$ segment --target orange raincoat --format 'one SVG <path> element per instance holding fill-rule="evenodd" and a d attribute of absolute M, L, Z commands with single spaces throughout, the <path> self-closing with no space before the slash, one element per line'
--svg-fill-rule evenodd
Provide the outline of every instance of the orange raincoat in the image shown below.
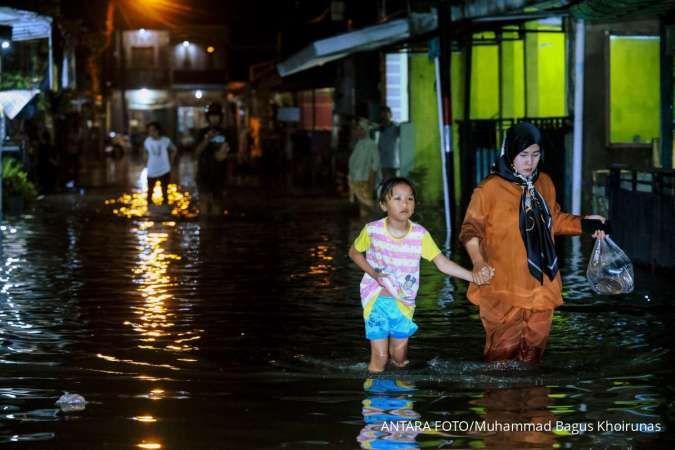
<path fill-rule="evenodd" d="M 489 285 L 481 286 L 471 283 L 467 295 L 471 302 L 479 306 L 481 318 L 486 331 L 485 355 L 487 360 L 502 359 L 520 359 L 534 362 L 541 357 L 548 337 L 553 309 L 562 304 L 562 283 L 559 271 L 552 281 L 545 275 L 543 285 L 529 273 L 527 261 L 527 252 L 519 229 L 519 211 L 522 187 L 497 176 L 489 176 L 474 191 L 463 222 L 459 238 L 464 244 L 474 237 L 479 239 L 481 252 L 486 262 L 495 269 L 495 275 Z M 555 188 L 549 176 L 541 172 L 534 186 L 546 201 L 551 212 L 553 235 L 581 235 L 581 217 L 562 212 L 556 201 Z"/>

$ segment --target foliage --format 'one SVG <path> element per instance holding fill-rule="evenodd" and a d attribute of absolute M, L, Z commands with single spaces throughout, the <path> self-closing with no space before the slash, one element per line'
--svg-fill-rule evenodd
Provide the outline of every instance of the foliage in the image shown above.
<path fill-rule="evenodd" d="M 3 197 L 8 197 L 14 195 L 19 195 L 27 202 L 34 200 L 37 196 L 37 190 L 35 186 L 28 178 L 28 174 L 23 169 L 21 164 L 18 160 L 11 158 L 7 158 L 3 160 L 2 168 L 3 172 L 2 181 Z"/>
<path fill-rule="evenodd" d="M 28 89 L 34 87 L 35 83 L 32 81 L 31 77 L 26 75 L 19 72 L 3 72 L 0 83 L 0 90 L 21 89 Z"/>

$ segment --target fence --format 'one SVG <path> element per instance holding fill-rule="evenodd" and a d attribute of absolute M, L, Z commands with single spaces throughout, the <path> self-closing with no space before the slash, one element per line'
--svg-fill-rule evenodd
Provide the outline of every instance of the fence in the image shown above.
<path fill-rule="evenodd" d="M 609 216 L 613 224 L 614 237 L 635 263 L 675 269 L 675 169 L 656 169 L 649 171 L 626 170 L 620 167 L 614 167 L 610 169 L 607 186 L 607 192 L 609 200 Z"/>
<path fill-rule="evenodd" d="M 542 170 L 550 175 L 557 189 L 558 202 L 564 207 L 566 203 L 566 192 L 568 188 L 567 175 L 567 162 L 568 154 L 565 141 L 572 128 L 572 119 L 568 117 L 552 117 L 554 118 L 492 119 L 483 119 L 464 121 L 459 121 L 462 183 L 462 210 L 465 209 L 473 189 L 483 179 L 489 175 L 491 166 L 499 155 L 504 135 L 507 129 L 517 122 L 528 121 L 542 131 L 542 146 L 544 150 L 544 159 L 541 165 Z"/>

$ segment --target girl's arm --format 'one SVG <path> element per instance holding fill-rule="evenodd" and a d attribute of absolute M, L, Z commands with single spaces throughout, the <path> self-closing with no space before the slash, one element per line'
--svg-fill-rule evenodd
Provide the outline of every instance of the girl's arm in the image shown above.
<path fill-rule="evenodd" d="M 461 266 L 450 260 L 444 255 L 441 253 L 436 256 L 432 261 L 436 266 L 438 270 L 447 275 L 462 279 L 469 282 L 474 282 L 478 283 L 478 281 L 474 279 L 472 272 L 466 269 Z"/>
<path fill-rule="evenodd" d="M 365 257 L 363 253 L 361 253 L 352 245 L 349 251 L 349 256 L 356 265 L 362 270 L 376 280 L 377 280 L 381 273 L 376 271 L 368 262 Z"/>
<path fill-rule="evenodd" d="M 469 255 L 473 265 L 473 272 L 474 282 L 480 285 L 488 283 L 493 276 L 495 270 L 486 263 L 480 249 L 480 240 L 478 237 L 474 237 L 465 242 L 465 247 Z"/>

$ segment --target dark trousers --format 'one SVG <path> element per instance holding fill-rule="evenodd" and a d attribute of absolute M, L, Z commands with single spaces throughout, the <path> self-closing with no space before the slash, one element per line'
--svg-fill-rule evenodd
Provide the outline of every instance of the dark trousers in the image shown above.
<path fill-rule="evenodd" d="M 156 183 L 158 180 L 161 184 L 162 196 L 162 203 L 168 203 L 168 193 L 167 191 L 170 180 L 170 172 L 169 172 L 159 177 L 147 177 L 148 184 L 147 199 L 147 203 L 149 207 L 152 203 L 152 194 Z"/>

